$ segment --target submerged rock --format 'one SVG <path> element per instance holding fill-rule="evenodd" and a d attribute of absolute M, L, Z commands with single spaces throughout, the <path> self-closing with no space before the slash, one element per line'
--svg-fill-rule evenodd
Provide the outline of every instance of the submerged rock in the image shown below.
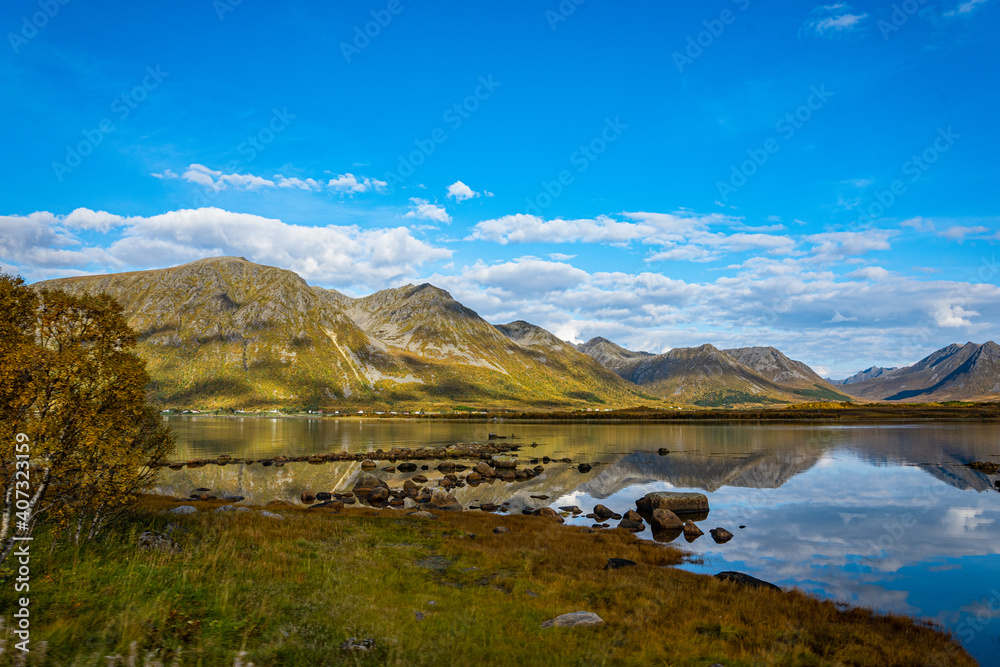
<path fill-rule="evenodd" d="M 698 537 L 704 534 L 702 530 L 692 521 L 689 520 L 683 523 L 683 531 L 685 536 L 694 537 Z"/>

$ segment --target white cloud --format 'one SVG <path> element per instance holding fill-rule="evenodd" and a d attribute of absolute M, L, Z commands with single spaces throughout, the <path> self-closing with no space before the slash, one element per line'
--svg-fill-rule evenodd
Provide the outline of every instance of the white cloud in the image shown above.
<path fill-rule="evenodd" d="M 918 216 L 917 217 L 911 218 L 900 223 L 901 228 L 912 228 L 918 232 L 931 232 L 935 231 L 934 221 Z"/>
<path fill-rule="evenodd" d="M 958 305 L 940 305 L 930 313 L 938 326 L 952 328 L 957 327 L 970 326 L 972 323 L 969 318 L 980 315 L 980 313 L 972 310 L 968 310 Z"/>
<path fill-rule="evenodd" d="M 41 211 L 27 216 L 0 216 L 0 262 L 12 265 L 30 279 L 57 277 L 73 273 L 98 273 L 131 269 L 159 268 L 211 256 L 243 255 L 252 261 L 293 270 L 309 280 L 342 287 L 357 285 L 375 289 L 397 284 L 399 280 L 411 277 L 425 264 L 451 258 L 451 251 L 414 238 L 406 227 L 365 229 L 354 226 L 331 225 L 320 227 L 289 224 L 277 219 L 226 211 L 215 207 L 173 211 L 150 217 L 125 217 L 80 209 L 64 217 Z M 67 223 L 72 217 L 94 225 L 94 221 L 117 222 L 115 236 L 108 246 L 89 246 L 73 235 Z"/>
<path fill-rule="evenodd" d="M 868 17 L 868 13 L 852 13 L 850 6 L 844 3 L 819 6 L 813 9 L 804 27 L 807 30 L 823 36 L 842 33 L 859 28 Z"/>
<path fill-rule="evenodd" d="M 949 17 L 959 15 L 964 15 L 969 14 L 975 10 L 980 5 L 984 4 L 989 0 L 969 0 L 960 4 L 955 9 L 944 12 L 944 15 Z"/>
<path fill-rule="evenodd" d="M 114 227 L 122 225 L 126 219 L 121 216 L 116 215 L 103 211 L 95 211 L 85 208 L 77 208 L 64 218 L 62 222 L 66 227 L 80 229 L 98 231 L 104 233 L 108 232 Z"/>
<path fill-rule="evenodd" d="M 459 203 L 468 199 L 472 199 L 480 196 L 480 193 L 474 191 L 468 186 L 461 181 L 457 181 L 447 188 L 447 197 L 454 198 L 457 203 Z"/>
<path fill-rule="evenodd" d="M 957 241 L 960 244 L 964 242 L 966 236 L 982 234 L 990 231 L 987 227 L 981 226 L 974 226 L 972 227 L 956 225 L 949 228 L 949 229 L 938 232 L 938 236 Z"/>
<path fill-rule="evenodd" d="M 829 232 L 805 236 L 803 240 L 815 244 L 812 250 L 812 254 L 819 259 L 826 261 L 856 257 L 875 250 L 891 250 L 889 239 L 899 233 L 892 230 L 872 230 L 862 232 Z"/>
<path fill-rule="evenodd" d="M 193 163 L 179 176 L 168 168 L 161 173 L 151 173 L 153 177 L 163 180 L 181 179 L 217 192 L 230 188 L 242 190 L 260 190 L 266 188 L 298 189 L 317 192 L 327 188 L 337 193 L 344 194 L 362 193 L 371 191 L 386 192 L 388 182 L 366 177 L 359 178 L 351 173 L 340 174 L 325 182 L 312 178 L 287 177 L 277 173 L 272 180 L 252 174 L 226 174 L 219 170 L 214 170 L 204 165 Z"/>
<path fill-rule="evenodd" d="M 323 187 L 322 183 L 312 178 L 302 179 L 295 177 L 287 178 L 280 174 L 275 176 L 277 187 L 281 188 L 300 189 L 310 191 L 320 191 Z"/>
<path fill-rule="evenodd" d="M 574 254 L 554 253 L 549 253 L 548 256 L 551 259 L 557 261 L 568 261 L 578 256 Z"/>
<path fill-rule="evenodd" d="M 567 243 L 626 242 L 642 238 L 655 233 L 656 229 L 651 226 L 618 221 L 606 216 L 601 216 L 596 219 L 569 220 L 557 219 L 547 221 L 541 217 L 525 214 L 516 214 L 484 221 L 475 225 L 468 240 L 478 240 L 493 241 L 501 244 L 541 242 L 546 243 Z"/>
<path fill-rule="evenodd" d="M 275 182 L 258 176 L 247 174 L 225 174 L 220 171 L 211 169 L 203 165 L 197 164 L 191 164 L 181 177 L 185 180 L 205 187 L 214 191 L 219 191 L 231 187 L 235 189 L 254 190 L 266 187 L 275 187 Z"/>
<path fill-rule="evenodd" d="M 867 280 L 879 281 L 884 280 L 892 275 L 891 273 L 882 267 L 866 267 L 847 274 L 848 277 Z"/>
<path fill-rule="evenodd" d="M 426 200 L 419 198 L 410 198 L 411 205 L 411 209 L 403 216 L 407 218 L 424 219 L 445 224 L 450 224 L 452 219 L 444 207 L 439 206 L 432 204 Z"/>
<path fill-rule="evenodd" d="M 372 190 L 383 190 L 388 186 L 387 182 L 369 178 L 364 178 L 359 181 L 352 173 L 346 173 L 329 180 L 327 186 L 335 192 L 344 193 L 363 193 Z"/>

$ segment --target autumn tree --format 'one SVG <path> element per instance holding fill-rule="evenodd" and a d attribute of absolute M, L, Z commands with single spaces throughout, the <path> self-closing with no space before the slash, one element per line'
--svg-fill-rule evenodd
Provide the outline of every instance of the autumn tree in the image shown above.
<path fill-rule="evenodd" d="M 50 521 L 59 533 L 76 541 L 95 538 L 107 524 L 124 515 L 155 479 L 156 470 L 146 464 L 162 461 L 174 446 L 169 430 L 146 400 L 147 375 L 143 362 L 133 351 L 137 338 L 125 320 L 121 307 L 108 295 L 72 295 L 56 290 L 33 291 L 20 279 L 0 274 L 0 483 L 4 492 L 0 522 L 0 562 L 12 550 L 14 534 L 29 535 L 39 521 Z M 31 452 L 28 479 L 17 468 L 18 448 Z"/>

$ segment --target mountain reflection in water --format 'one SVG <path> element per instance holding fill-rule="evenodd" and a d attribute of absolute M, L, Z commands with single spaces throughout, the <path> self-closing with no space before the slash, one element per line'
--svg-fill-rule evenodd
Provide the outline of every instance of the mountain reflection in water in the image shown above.
<path fill-rule="evenodd" d="M 785 587 L 793 586 L 822 597 L 929 618 L 949 628 L 983 664 L 1000 664 L 1000 569 L 1000 496 L 994 487 L 997 478 L 962 466 L 972 460 L 1000 462 L 1000 425 L 967 423 L 829 425 L 505 423 L 493 424 L 409 421 L 368 421 L 198 418 L 168 418 L 178 437 L 178 459 L 227 454 L 240 458 L 437 445 L 486 440 L 489 431 L 518 435 L 519 459 L 571 457 L 573 463 L 550 463 L 543 474 L 528 481 L 464 486 L 453 493 L 465 505 L 507 502 L 511 513 L 527 507 L 577 505 L 588 512 L 599 502 L 622 514 L 649 491 L 694 490 L 708 494 L 711 512 L 700 525 L 707 534 L 689 544 L 681 537 L 672 543 L 695 554 L 686 569 L 709 573 L 736 569 Z M 361 469 L 357 462 L 317 464 L 293 463 L 280 467 L 234 465 L 163 471 L 160 493 L 184 496 L 197 487 L 246 496 L 249 502 L 262 503 L 275 498 L 296 499 L 302 491 L 349 491 Z M 736 533 L 730 542 L 718 546 L 707 533 L 717 525 Z M 399 485 L 409 474 L 375 472 Z M 583 461 L 594 465 L 592 473 L 580 473 L 575 466 Z M 583 517 L 568 522 L 590 525 Z M 423 472 L 432 480 L 441 473 Z"/>

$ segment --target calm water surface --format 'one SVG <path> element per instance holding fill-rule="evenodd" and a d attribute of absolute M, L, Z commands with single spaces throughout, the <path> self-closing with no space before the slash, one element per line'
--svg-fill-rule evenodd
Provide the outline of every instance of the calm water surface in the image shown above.
<path fill-rule="evenodd" d="M 520 443 L 538 443 L 520 450 L 519 459 L 572 457 L 574 464 L 553 463 L 535 480 L 460 488 L 454 493 L 462 503 L 508 502 L 512 512 L 527 507 L 577 505 L 588 512 L 599 502 L 622 514 L 647 492 L 661 490 L 696 490 L 707 494 L 711 509 L 708 519 L 698 523 L 707 534 L 689 544 L 682 536 L 673 543 L 694 554 L 685 569 L 706 573 L 737 569 L 784 587 L 796 587 L 817 596 L 931 619 L 950 629 L 983 665 L 1000 665 L 1000 497 L 994 485 L 997 478 L 961 466 L 971 460 L 1000 462 L 1000 425 L 947 423 L 840 426 L 828 425 L 504 423 L 492 424 L 410 421 L 307 420 L 259 418 L 168 417 L 178 439 L 177 459 L 229 454 L 236 458 L 381 449 L 485 441 L 489 431 L 517 435 Z M 260 503 L 275 498 L 295 499 L 303 491 L 347 491 L 361 468 L 355 462 L 320 465 L 289 464 L 281 468 L 240 465 L 165 472 L 159 492 L 183 496 L 199 485 Z M 716 545 L 707 532 L 718 525 L 736 534 L 728 544 Z M 593 472 L 581 475 L 574 466 L 582 461 L 594 464 Z M 399 483 L 409 475 L 377 473 Z M 665 457 L 655 453 L 663 446 L 671 451 Z M 531 499 L 532 495 L 550 495 L 546 501 Z"/>

